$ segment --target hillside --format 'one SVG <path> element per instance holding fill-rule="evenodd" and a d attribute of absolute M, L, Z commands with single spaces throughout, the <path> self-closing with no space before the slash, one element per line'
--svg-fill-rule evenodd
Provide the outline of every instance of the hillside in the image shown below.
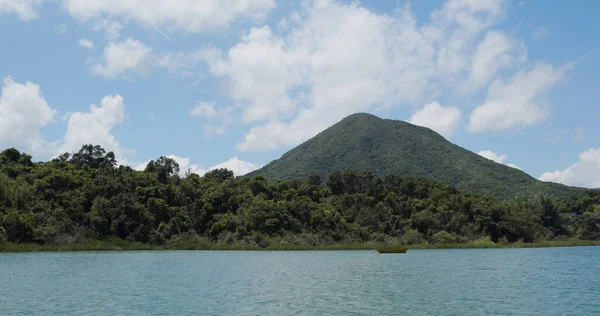
<path fill-rule="evenodd" d="M 432 130 L 401 121 L 382 119 L 370 114 L 359 113 L 351 115 L 262 168 L 248 175 L 253 176 L 262 175 L 269 179 L 300 179 L 312 174 L 317 174 L 324 180 L 331 172 L 352 169 L 356 171 L 370 171 L 380 177 L 388 174 L 418 176 L 436 180 L 463 190 L 488 194 L 503 199 L 522 194 L 546 193 L 562 198 L 582 193 L 585 189 L 570 187 L 558 184 L 542 182 L 519 170 L 491 161 L 450 142 Z"/>

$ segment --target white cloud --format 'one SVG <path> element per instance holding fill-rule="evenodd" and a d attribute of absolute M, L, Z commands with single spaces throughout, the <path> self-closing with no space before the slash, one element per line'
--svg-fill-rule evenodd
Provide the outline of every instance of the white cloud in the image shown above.
<path fill-rule="evenodd" d="M 507 2 L 503 0 L 486 0 L 482 1 L 464 0 L 451 0 L 445 2 L 441 10 L 437 10 L 432 13 L 432 22 L 424 27 L 426 36 L 434 38 L 439 48 L 437 55 L 437 66 L 442 76 L 455 75 L 468 67 L 472 40 L 482 32 L 501 21 L 505 14 Z M 454 78 L 448 77 L 451 81 Z"/>
<path fill-rule="evenodd" d="M 244 110 L 244 117 L 247 122 L 252 122 L 277 117 L 292 110 L 294 106 L 292 101 L 287 94 L 288 89 L 301 79 L 300 74 L 304 65 L 294 62 L 294 57 L 283 52 L 284 46 L 283 40 L 275 38 L 269 27 L 265 26 L 261 28 L 253 28 L 243 37 L 242 42 L 238 44 L 229 51 L 227 60 L 212 61 L 211 70 L 215 75 L 230 77 L 228 85 L 224 87 L 228 95 L 241 103 L 246 103 Z"/>
<path fill-rule="evenodd" d="M 509 157 L 505 154 L 497 154 L 494 152 L 490 150 L 486 150 L 484 151 L 480 151 L 478 154 L 483 157 L 498 163 L 503 164 L 516 169 L 521 170 L 523 170 L 521 168 L 513 164 L 509 164 L 505 162 L 508 158 Z"/>
<path fill-rule="evenodd" d="M 194 67 L 194 63 L 196 62 L 195 58 L 193 54 L 175 53 L 166 53 L 158 57 L 156 63 L 158 66 L 163 67 L 172 72 L 180 71 L 187 72 Z"/>
<path fill-rule="evenodd" d="M 170 52 L 158 54 L 155 54 L 152 49 L 136 39 L 129 38 L 118 42 L 110 41 L 104 49 L 101 58 L 92 60 L 91 71 L 96 74 L 108 78 L 127 77 L 133 73 L 141 74 L 145 74 L 154 68 L 163 68 L 170 72 L 180 72 L 182 76 L 189 76 L 194 74 L 193 70 L 200 59 L 198 53 L 174 53 Z M 87 42 L 79 45 L 87 45 Z"/>
<path fill-rule="evenodd" d="M 120 37 L 120 33 L 122 29 L 122 23 L 109 19 L 99 19 L 94 23 L 93 28 L 96 31 L 104 31 L 106 40 L 111 41 L 117 41 Z"/>
<path fill-rule="evenodd" d="M 67 124 L 67 130 L 65 135 L 57 149 L 56 153 L 71 152 L 76 152 L 85 144 L 99 145 L 107 151 L 113 151 L 117 157 L 119 163 L 126 164 L 124 156 L 128 151 L 123 149 L 120 144 L 112 133 L 112 129 L 123 122 L 125 118 L 125 106 L 123 99 L 120 95 L 110 95 L 103 98 L 100 107 L 93 104 L 89 106 L 89 112 L 75 112 L 69 114 Z"/>
<path fill-rule="evenodd" d="M 215 101 L 207 102 L 200 101 L 190 111 L 190 115 L 197 117 L 204 118 L 205 122 L 203 129 L 206 137 L 210 138 L 215 135 L 224 134 L 229 126 L 233 123 L 232 112 L 232 107 L 218 108 L 217 109 Z"/>
<path fill-rule="evenodd" d="M 430 128 L 448 139 L 452 134 L 460 122 L 461 112 L 457 107 L 443 107 L 437 102 L 433 102 L 428 104 L 427 104 L 421 109 L 414 113 L 410 119 L 409 122 L 413 124 Z"/>
<path fill-rule="evenodd" d="M 526 60 L 526 53 L 523 43 L 519 44 L 505 33 L 497 31 L 488 31 L 483 41 L 478 44 L 472 59 L 471 71 L 465 87 L 465 91 L 475 91 L 479 89 L 489 82 L 502 68 L 509 68 Z"/>
<path fill-rule="evenodd" d="M 591 188 L 600 188 L 600 149 L 591 148 L 587 151 L 580 153 L 578 161 L 569 167 L 563 170 L 556 170 L 558 171 L 544 173 L 539 179 L 545 181 L 561 183 L 567 185 Z"/>
<path fill-rule="evenodd" d="M 179 165 L 180 172 L 179 173 L 180 176 L 185 176 L 187 172 L 195 173 L 201 176 L 205 174 L 207 170 L 202 168 L 195 164 L 191 164 L 190 159 L 188 158 L 183 158 L 172 154 L 165 156 L 172 159 L 176 161 Z M 144 170 L 149 161 L 140 164 L 134 167 L 135 170 Z"/>
<path fill-rule="evenodd" d="M 417 23 L 409 7 L 400 8 L 393 16 L 371 12 L 355 2 L 347 5 L 339 2 L 323 1 L 310 2 L 302 11 L 292 16 L 283 33 L 275 33 L 269 27 L 253 28 L 243 36 L 240 42 L 224 53 L 213 49 L 199 52 L 198 56 L 208 63 L 210 72 L 222 80 L 224 94 L 232 98 L 241 110 L 244 122 L 260 124 L 251 128 L 237 147 L 241 150 L 268 150 L 298 144 L 346 116 L 356 112 L 370 112 L 377 108 L 428 102 L 445 88 L 458 88 L 456 82 L 467 81 L 471 73 L 470 64 L 485 31 L 502 20 L 506 9 L 506 1 L 481 1 L 457 0 L 446 2 L 441 9 L 434 12 L 426 23 Z M 502 39 L 510 44 L 497 50 L 492 44 L 488 55 L 507 58 L 506 66 L 520 55 L 520 46 L 503 33 Z M 473 76 L 479 82 L 486 82 L 505 65 L 492 71 L 477 68 Z M 481 58 L 480 64 L 487 64 L 485 58 Z"/>
<path fill-rule="evenodd" d="M 207 172 L 216 169 L 224 168 L 233 171 L 235 176 L 241 176 L 258 169 L 263 166 L 240 160 L 236 157 L 232 158 L 227 161 L 218 164 L 206 169 L 191 163 L 189 158 L 183 158 L 172 154 L 165 156 L 174 160 L 179 164 L 180 172 L 179 171 L 180 176 L 185 176 L 188 171 L 202 176 Z M 140 171 L 145 169 L 149 161 L 146 161 L 135 166 L 134 169 Z"/>
<path fill-rule="evenodd" d="M 499 155 L 494 152 L 489 150 L 484 150 L 486 151 L 480 151 L 478 154 L 481 156 L 490 160 L 492 160 L 498 163 L 504 164 L 504 163 L 508 157 L 506 154 L 503 154 Z"/>
<path fill-rule="evenodd" d="M 38 12 L 43 0 L 0 0 L 0 15 L 7 14 L 15 14 L 20 20 L 27 21 L 32 20 L 38 17 Z"/>
<path fill-rule="evenodd" d="M 200 102 L 190 110 L 190 115 L 199 117 L 208 118 L 214 118 L 214 117 L 218 116 L 218 113 L 215 109 L 216 102 L 214 101 L 210 101 L 212 102 Z"/>
<path fill-rule="evenodd" d="M 54 121 L 58 111 L 51 109 L 42 96 L 40 87 L 34 83 L 28 82 L 24 84 L 18 83 L 9 77 L 4 79 L 4 84 L 0 98 L 0 148 L 16 147 L 34 154 L 45 156 L 54 156 L 61 153 L 78 151 L 82 145 L 89 144 L 100 145 L 108 151 L 114 151 L 120 163 L 125 164 L 127 160 L 123 156 L 130 151 L 122 148 L 112 133 L 112 128 L 123 122 L 125 116 L 123 99 L 120 95 L 103 97 L 100 108 L 92 104 L 87 112 L 78 112 L 68 113 L 64 116 L 67 123 L 67 131 L 62 139 L 51 143 L 47 142 L 40 133 L 40 129 Z"/>
<path fill-rule="evenodd" d="M 509 81 L 496 80 L 490 87 L 486 101 L 471 113 L 467 129 L 471 132 L 477 132 L 499 130 L 531 125 L 542 122 L 547 118 L 548 112 L 540 100 L 546 91 L 562 80 L 569 65 L 557 69 L 550 65 L 538 63 L 529 71 L 521 70 Z"/>
<path fill-rule="evenodd" d="M 15 147 L 35 152 L 44 152 L 45 142 L 40 133 L 40 129 L 53 122 L 57 112 L 49 106 L 42 96 L 40 87 L 37 85 L 28 81 L 24 84 L 16 82 L 10 77 L 6 77 L 3 82 L 2 93 L 0 96 L 0 148 Z"/>
<path fill-rule="evenodd" d="M 153 66 L 152 63 L 153 59 L 152 54 L 152 49 L 148 47 L 139 41 L 134 39 L 129 38 L 120 42 L 110 42 L 104 49 L 102 61 L 99 63 L 94 63 L 91 69 L 93 73 L 109 78 L 114 78 L 129 72 L 146 73 L 149 68 Z"/>
<path fill-rule="evenodd" d="M 232 1 L 212 0 L 204 0 L 200 2 L 196 0 L 180 0 L 176 1 L 168 0 L 63 0 L 63 4 L 69 14 L 80 21 L 84 22 L 89 20 L 109 18 L 127 21 L 132 20 L 144 26 L 161 27 L 188 32 L 204 32 L 222 29 L 238 20 L 246 18 L 259 22 L 263 20 L 268 12 L 275 7 L 275 0 L 236 0 Z"/>
<path fill-rule="evenodd" d="M 258 169 L 263 166 L 244 161 L 238 159 L 238 157 L 235 157 L 225 162 L 221 163 L 209 168 L 209 171 L 215 169 L 224 168 L 233 171 L 235 176 L 241 176 L 251 172 Z"/>
<path fill-rule="evenodd" d="M 90 50 L 94 48 L 94 42 L 90 41 L 92 40 L 84 39 L 80 39 L 78 42 L 78 44 L 79 46 Z"/>

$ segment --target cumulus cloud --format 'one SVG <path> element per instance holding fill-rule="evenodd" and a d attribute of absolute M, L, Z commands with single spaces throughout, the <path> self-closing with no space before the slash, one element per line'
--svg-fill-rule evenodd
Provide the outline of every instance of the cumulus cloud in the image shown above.
<path fill-rule="evenodd" d="M 232 1 L 212 0 L 204 0 L 200 3 L 195 0 L 147 0 L 143 1 L 135 0 L 62 0 L 64 8 L 71 16 L 83 22 L 90 20 L 111 18 L 126 21 L 134 21 L 145 26 L 165 28 L 188 32 L 204 32 L 222 29 L 240 19 L 250 19 L 254 21 L 262 21 L 268 12 L 275 7 L 275 0 L 236 0 Z"/>
<path fill-rule="evenodd" d="M 179 174 L 181 176 L 185 176 L 188 171 L 202 176 L 208 171 L 202 168 L 195 164 L 191 163 L 189 158 L 183 158 L 172 154 L 165 156 L 174 160 L 178 163 L 180 171 Z M 135 166 L 134 169 L 140 171 L 144 170 L 149 162 L 149 160 Z"/>
<path fill-rule="evenodd" d="M 196 164 L 192 164 L 189 158 L 183 158 L 172 154 L 165 156 L 176 161 L 179 165 L 180 170 L 179 175 L 184 177 L 188 171 L 202 176 L 207 172 L 216 169 L 224 168 L 232 171 L 235 176 L 241 176 L 258 169 L 263 166 L 240 160 L 239 160 L 237 156 L 226 161 L 213 166 L 207 169 L 205 169 Z M 140 171 L 145 169 L 149 161 L 146 161 L 135 166 L 134 169 Z"/>
<path fill-rule="evenodd" d="M 209 172 L 211 170 L 223 168 L 233 171 L 234 175 L 239 176 L 244 175 L 258 169 L 263 166 L 240 160 L 236 157 L 232 158 L 227 161 L 218 164 L 209 168 Z"/>
<path fill-rule="evenodd" d="M 103 56 L 101 61 L 92 65 L 91 69 L 93 73 L 109 78 L 115 78 L 128 72 L 145 73 L 152 65 L 152 49 L 148 47 L 139 41 L 131 38 L 118 42 L 110 42 L 104 49 Z"/>
<path fill-rule="evenodd" d="M 455 107 L 443 107 L 437 102 L 433 102 L 428 104 L 413 114 L 409 121 L 410 123 L 421 126 L 427 127 L 437 132 L 448 139 L 460 123 L 461 111 Z"/>
<path fill-rule="evenodd" d="M 91 105 L 88 112 L 75 112 L 66 114 L 67 130 L 62 139 L 49 143 L 41 136 L 40 129 L 54 121 L 58 111 L 51 109 L 42 96 L 40 87 L 34 83 L 28 82 L 24 84 L 18 83 L 9 77 L 4 79 L 4 84 L 0 98 L 0 148 L 14 147 L 39 155 L 52 157 L 64 152 L 74 152 L 79 150 L 82 145 L 89 144 L 100 145 L 108 151 L 114 151 L 121 165 L 128 163 L 124 156 L 131 151 L 122 148 L 112 132 L 113 127 L 123 122 L 125 105 L 121 96 L 107 96 L 102 99 L 101 106 Z"/>
<path fill-rule="evenodd" d="M 96 31 L 103 31 L 105 36 L 106 40 L 111 41 L 115 41 L 119 39 L 122 28 L 122 24 L 120 22 L 109 19 L 98 19 L 93 25 L 93 29 Z"/>
<path fill-rule="evenodd" d="M 0 0 L 0 15 L 7 14 L 15 14 L 20 20 L 27 21 L 32 20 L 38 17 L 38 12 L 43 0 Z"/>
<path fill-rule="evenodd" d="M 233 123 L 232 112 L 232 107 L 216 108 L 216 101 L 206 102 L 201 101 L 189 111 L 191 116 L 199 117 L 205 119 L 203 129 L 206 137 L 211 137 L 215 135 L 219 135 L 225 133 L 229 125 Z"/>
<path fill-rule="evenodd" d="M 94 48 L 94 42 L 90 41 L 92 40 L 84 39 L 80 39 L 78 42 L 78 44 L 79 46 L 90 50 Z"/>
<path fill-rule="evenodd" d="M 567 185 L 591 188 L 600 188 L 600 149 L 591 148 L 587 151 L 580 153 L 578 161 L 567 168 L 563 170 L 559 170 L 545 173 L 538 179 L 545 181 L 560 183 Z"/>
<path fill-rule="evenodd" d="M 286 19 L 285 32 L 279 33 L 266 26 L 252 29 L 241 37 L 241 41 L 224 52 L 213 49 L 200 52 L 198 56 L 209 64 L 209 72 L 222 79 L 222 90 L 240 106 L 244 122 L 254 124 L 237 148 L 241 150 L 268 150 L 298 144 L 346 116 L 356 112 L 369 112 L 377 108 L 427 102 L 446 87 L 455 88 L 456 82 L 465 81 L 472 75 L 478 86 L 484 86 L 494 74 L 518 61 L 522 47 L 505 33 L 489 33 L 488 44 L 478 45 L 488 29 L 501 21 L 506 11 L 506 1 L 479 1 L 451 0 L 431 14 L 429 21 L 418 23 L 409 7 L 400 8 L 393 16 L 372 12 L 356 3 L 348 4 L 330 1 L 312 1 L 301 11 Z M 507 60 L 491 69 L 483 69 L 491 57 Z M 475 66 L 470 67 L 475 54 L 481 56 Z"/>
<path fill-rule="evenodd" d="M 43 97 L 39 86 L 32 82 L 20 83 L 16 82 L 10 77 L 6 77 L 3 82 L 2 93 L 0 96 L 0 147 L 4 148 L 11 147 L 15 147 L 34 152 L 44 152 L 45 142 L 40 133 L 40 129 L 46 126 L 54 120 L 57 112 L 49 106 Z"/>
<path fill-rule="evenodd" d="M 464 88 L 467 91 L 476 91 L 486 84 L 501 70 L 522 63 L 526 61 L 526 55 L 525 48 L 523 43 L 519 43 L 504 32 L 496 31 L 488 31 L 483 39 L 477 46 L 472 59 L 471 71 L 467 82 Z"/>
<path fill-rule="evenodd" d="M 91 71 L 95 74 L 111 79 L 122 77 L 129 78 L 133 74 L 146 74 L 151 70 L 155 68 L 163 68 L 170 72 L 179 72 L 184 76 L 192 74 L 194 69 L 200 58 L 196 53 L 176 53 L 170 52 L 155 54 L 152 49 L 138 40 L 131 38 L 120 41 L 112 41 L 108 43 L 104 49 L 101 57 L 92 60 L 91 67 Z M 80 42 L 80 46 L 86 46 L 90 43 L 92 48 L 94 43 Z"/>
<path fill-rule="evenodd" d="M 217 110 L 215 110 L 216 103 L 215 101 L 207 102 L 203 102 L 201 101 L 195 106 L 190 110 L 190 115 L 199 117 L 208 118 L 213 118 L 218 116 L 218 114 Z"/>
<path fill-rule="evenodd" d="M 480 151 L 478 154 L 483 157 L 498 163 L 503 164 L 516 169 L 521 170 L 523 170 L 521 168 L 513 164 L 509 164 L 505 162 L 508 158 L 509 157 L 505 154 L 497 154 L 494 152 L 490 150 L 483 150 L 485 151 Z"/>
<path fill-rule="evenodd" d="M 546 91 L 562 80 L 569 65 L 558 68 L 548 64 L 538 63 L 528 71 L 522 70 L 516 73 L 508 82 L 498 79 L 490 86 L 486 101 L 475 109 L 471 114 L 467 130 L 471 132 L 478 132 L 499 130 L 527 126 L 542 122 L 548 117 L 548 111 L 540 100 Z"/>
<path fill-rule="evenodd" d="M 113 151 L 121 164 L 127 164 L 124 156 L 128 151 L 123 149 L 117 139 L 112 133 L 112 129 L 123 122 L 125 118 L 125 105 L 123 99 L 120 95 L 110 95 L 103 98 L 99 107 L 93 104 L 89 108 L 89 112 L 79 112 L 69 113 L 67 121 L 67 130 L 57 149 L 56 153 L 69 152 L 75 152 L 79 150 L 82 145 L 88 144 L 99 145 L 107 151 Z"/>

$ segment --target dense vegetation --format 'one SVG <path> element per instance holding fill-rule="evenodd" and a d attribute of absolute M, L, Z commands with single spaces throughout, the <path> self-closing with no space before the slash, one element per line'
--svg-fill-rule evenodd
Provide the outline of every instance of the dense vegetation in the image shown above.
<path fill-rule="evenodd" d="M 358 171 L 369 171 L 380 177 L 387 175 L 417 176 L 434 180 L 464 190 L 486 194 L 502 199 L 512 198 L 520 194 L 548 194 L 562 199 L 581 194 L 584 190 L 557 184 L 541 182 L 520 170 L 496 163 L 451 143 L 435 132 L 427 128 L 417 126 L 401 121 L 385 120 L 369 114 L 353 114 L 259 170 L 253 172 L 249 176 L 261 175 L 271 180 L 286 179 L 302 179 L 316 173 L 324 180 L 331 172 L 352 169 Z"/>
<path fill-rule="evenodd" d="M 163 157 L 149 163 L 144 171 L 137 171 L 125 166 L 116 167 L 114 155 L 97 146 L 87 145 L 73 155 L 65 154 L 47 162 L 34 163 L 28 155 L 11 148 L 0 153 L 0 244 L 31 243 L 49 246 L 111 240 L 118 240 L 178 248 L 193 248 L 210 243 L 235 246 L 264 247 L 276 245 L 292 248 L 299 245 L 328 245 L 370 242 L 405 244 L 482 242 L 486 243 L 529 242 L 574 239 L 600 240 L 600 191 L 587 192 L 577 199 L 559 200 L 543 195 L 521 196 L 505 201 L 476 193 L 466 193 L 449 186 L 414 177 L 399 177 L 391 175 L 379 178 L 368 172 L 333 172 L 324 183 L 319 176 L 310 176 L 302 180 L 283 180 L 272 182 L 261 176 L 234 178 L 232 172 L 224 169 L 214 170 L 201 177 L 195 174 L 178 176 L 179 167 L 174 160 Z"/>

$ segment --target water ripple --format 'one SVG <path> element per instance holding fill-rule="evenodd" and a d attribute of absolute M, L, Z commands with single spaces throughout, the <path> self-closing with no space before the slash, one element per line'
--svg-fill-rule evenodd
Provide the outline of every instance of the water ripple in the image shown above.
<path fill-rule="evenodd" d="M 3 315 L 346 315 L 600 315 L 600 247 L 543 249 L 411 250 L 406 255 L 379 255 L 373 251 L 209 252 L 204 251 L 136 252 L 104 252 L 0 254 L 0 310 Z"/>

